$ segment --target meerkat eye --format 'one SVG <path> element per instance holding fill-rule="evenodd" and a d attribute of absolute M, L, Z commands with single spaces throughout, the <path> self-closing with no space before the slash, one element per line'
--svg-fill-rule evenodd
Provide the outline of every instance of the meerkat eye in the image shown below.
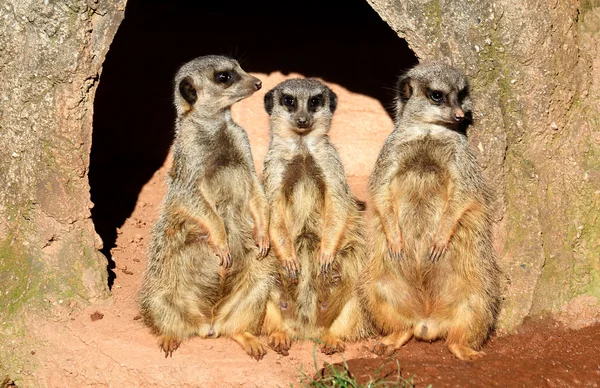
<path fill-rule="evenodd" d="M 294 98 L 290 96 L 283 96 L 282 100 L 282 104 L 287 107 L 294 107 L 296 104 L 296 102 Z"/>
<path fill-rule="evenodd" d="M 468 88 L 463 88 L 463 89 L 459 91 L 458 95 L 458 99 L 461 103 L 465 98 L 469 93 L 469 92 Z"/>
<path fill-rule="evenodd" d="M 223 71 L 221 72 L 216 72 L 215 75 L 215 82 L 223 84 L 229 84 L 233 82 L 234 77 L 231 71 Z"/>
<path fill-rule="evenodd" d="M 437 91 L 433 90 L 435 91 L 431 91 L 429 96 L 432 101 L 436 103 L 440 103 L 443 102 L 444 98 L 444 94 L 440 91 Z"/>
<path fill-rule="evenodd" d="M 313 109 L 314 110 L 320 106 L 322 101 L 322 96 L 320 95 L 318 95 L 311 98 L 310 97 L 309 104 L 309 108 Z"/>

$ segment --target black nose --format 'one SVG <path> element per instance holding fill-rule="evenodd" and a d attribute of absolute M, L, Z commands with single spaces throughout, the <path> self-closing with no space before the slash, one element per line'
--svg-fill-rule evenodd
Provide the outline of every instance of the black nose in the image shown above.
<path fill-rule="evenodd" d="M 297 121 L 297 126 L 300 128 L 306 128 L 308 125 L 308 120 L 305 118 L 298 118 Z"/>
<path fill-rule="evenodd" d="M 259 79 L 259 81 L 255 82 L 255 86 L 256 90 L 260 90 L 262 86 L 262 83 Z"/>

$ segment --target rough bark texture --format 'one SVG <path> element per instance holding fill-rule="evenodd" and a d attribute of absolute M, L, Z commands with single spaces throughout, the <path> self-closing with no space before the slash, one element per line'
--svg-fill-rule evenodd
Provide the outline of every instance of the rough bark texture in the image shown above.
<path fill-rule="evenodd" d="M 93 100 L 103 60 L 124 13 L 124 0 L 119 2 L 105 0 L 69 1 L 7 0 L 0 4 L 0 288 L 0 338 L 19 331 L 19 312 L 43 307 L 45 303 L 58 303 L 67 297 L 83 300 L 91 300 L 107 296 L 106 259 L 98 252 L 101 242 L 95 233 L 90 216 L 91 203 L 87 176 L 91 143 Z"/>
<path fill-rule="evenodd" d="M 403 38 L 422 61 L 443 60 L 465 70 L 471 79 L 476 108 L 475 126 L 469 132 L 469 140 L 497 194 L 497 248 L 505 277 L 504 300 L 498 328 L 509 331 L 529 316 L 550 314 L 567 322 L 572 318 L 594 321 L 600 316 L 600 138 L 599 123 L 600 80 L 591 76 L 600 72 L 599 39 L 600 14 L 597 1 L 528 0 L 517 2 L 510 0 L 479 0 L 471 1 L 433 0 L 423 1 L 367 0 L 382 18 Z"/>

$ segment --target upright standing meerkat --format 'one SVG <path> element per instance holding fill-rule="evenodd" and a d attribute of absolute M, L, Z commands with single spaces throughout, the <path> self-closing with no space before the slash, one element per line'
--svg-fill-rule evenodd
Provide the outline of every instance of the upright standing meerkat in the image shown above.
<path fill-rule="evenodd" d="M 336 151 L 328 137 L 332 116 L 337 106 L 337 98 L 333 91 L 316 79 L 291 79 L 280 84 L 265 95 L 265 107 L 270 116 L 271 140 L 264 164 L 263 177 L 266 193 L 271 209 L 270 237 L 274 250 L 282 264 L 278 283 L 273 289 L 268 303 L 263 332 L 269 335 L 269 345 L 280 354 L 287 354 L 293 339 L 319 338 L 322 342 L 321 350 L 329 354 L 345 350 L 342 340 L 352 340 L 363 336 L 366 332 L 355 290 L 355 284 L 366 259 L 364 236 L 358 204 L 348 186 L 343 166 Z"/>
<path fill-rule="evenodd" d="M 168 181 L 168 191 L 159 217 L 152 230 L 148 265 L 139 296 L 142 316 L 147 325 L 160 336 L 159 345 L 166 355 L 171 355 L 185 338 L 195 335 L 202 337 L 228 336 L 240 344 L 250 356 L 259 359 L 265 355 L 265 348 L 254 335 L 260 333 L 264 317 L 266 302 L 276 271 L 276 260 L 267 255 L 269 249 L 268 228 L 268 207 L 262 187 L 255 171 L 247 133 L 231 119 L 231 106 L 261 89 L 261 81 L 245 72 L 235 60 L 219 56 L 206 56 L 197 58 L 182 66 L 175 78 L 176 134 L 173 146 L 173 162 Z"/>
<path fill-rule="evenodd" d="M 499 297 L 499 273 L 492 244 L 492 229 L 490 215 L 490 194 L 474 155 L 469 148 L 466 137 L 461 132 L 471 115 L 472 107 L 467 78 L 451 66 L 436 64 L 418 65 L 399 79 L 395 128 L 384 144 L 370 178 L 369 189 L 374 213 L 369 260 L 359 290 L 363 304 L 376 328 L 386 336 L 373 349 L 378 355 L 390 355 L 413 337 L 429 341 L 445 337 L 450 352 L 460 359 L 474 359 L 483 355 L 478 350 L 489 335 L 497 316 Z"/>

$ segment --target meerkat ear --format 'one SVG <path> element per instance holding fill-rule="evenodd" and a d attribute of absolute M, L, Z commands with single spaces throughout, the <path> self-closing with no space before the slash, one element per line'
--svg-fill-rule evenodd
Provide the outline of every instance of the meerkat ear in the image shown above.
<path fill-rule="evenodd" d="M 271 90 L 265 94 L 264 101 L 264 105 L 266 110 L 269 115 L 271 115 L 274 105 L 274 92 L 275 91 Z"/>
<path fill-rule="evenodd" d="M 188 104 L 193 105 L 198 100 L 197 92 L 193 85 L 191 77 L 185 77 L 179 84 L 179 91 L 182 97 Z"/>
<path fill-rule="evenodd" d="M 413 93 L 413 89 L 411 85 L 411 78 L 407 76 L 404 76 L 400 78 L 398 82 L 397 87 L 398 96 L 403 103 L 405 103 L 409 100 Z"/>
<path fill-rule="evenodd" d="M 337 107 L 337 96 L 330 88 L 329 91 L 329 106 L 331 113 L 334 113 Z"/>

